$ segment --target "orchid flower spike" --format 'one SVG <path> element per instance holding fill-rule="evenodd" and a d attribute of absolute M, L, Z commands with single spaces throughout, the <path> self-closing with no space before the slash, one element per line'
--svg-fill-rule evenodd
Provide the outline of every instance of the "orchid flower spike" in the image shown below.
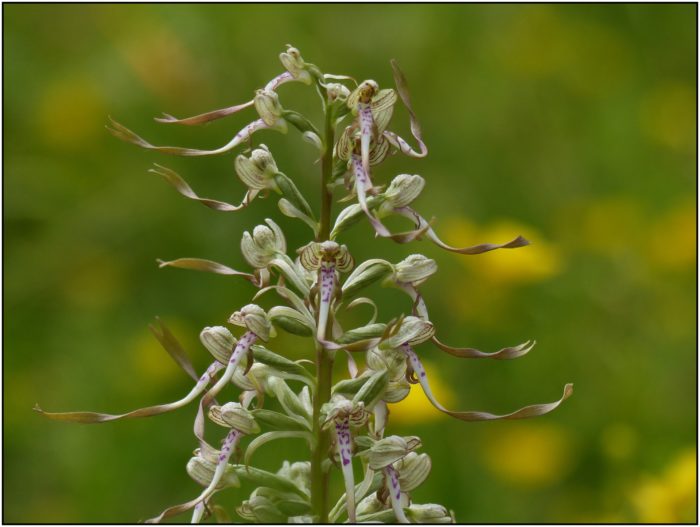
<path fill-rule="evenodd" d="M 199 446 L 187 464 L 187 472 L 202 488 L 193 500 L 168 508 L 149 522 L 158 522 L 189 510 L 194 524 L 214 516 L 219 523 L 234 523 L 215 501 L 220 490 L 247 484 L 255 489 L 235 510 L 243 521 L 266 523 L 454 523 L 453 514 L 441 505 L 412 503 L 412 493 L 431 473 L 431 457 L 415 451 L 422 445 L 419 437 L 391 435 L 389 405 L 407 398 L 413 385 L 419 383 L 428 400 L 440 411 L 463 421 L 525 418 L 545 414 L 557 408 L 573 391 L 568 383 L 559 401 L 528 406 L 505 415 L 447 410 L 434 396 L 416 346 L 429 341 L 455 357 L 505 359 L 523 356 L 535 344 L 529 342 L 492 353 L 448 346 L 439 341 L 421 292 L 426 281 L 438 271 L 436 261 L 421 254 L 411 254 L 395 264 L 380 258 L 367 259 L 356 266 L 347 246 L 335 240 L 347 229 L 367 218 L 376 236 L 403 243 L 426 238 L 445 250 L 468 255 L 528 245 L 522 236 L 501 244 L 490 243 L 460 248 L 443 243 L 427 220 L 413 208 L 427 181 L 416 173 L 401 173 L 381 184 L 377 170 L 386 157 L 399 153 L 418 159 L 428 154 L 402 72 L 391 60 L 396 89 L 383 89 L 374 81 L 327 73 L 304 60 L 298 49 L 289 45 L 278 57 L 285 70 L 257 89 L 248 102 L 183 119 L 164 114 L 157 122 L 195 126 L 250 109 L 258 114 L 222 147 L 208 150 L 153 145 L 113 120 L 108 127 L 114 136 L 152 151 L 183 156 L 208 156 L 236 151 L 232 167 L 246 190 L 239 205 L 199 196 L 177 172 L 157 164 L 152 170 L 184 196 L 216 211 L 235 212 L 261 201 L 254 198 L 274 197 L 282 215 L 303 221 L 313 232 L 313 239 L 288 256 L 284 224 L 268 219 L 241 234 L 240 253 L 253 270 L 244 273 L 208 259 L 184 258 L 159 262 L 160 267 L 174 267 L 245 278 L 257 288 L 251 300 L 228 318 L 228 323 L 243 329 L 239 332 L 219 324 L 205 327 L 198 337 L 213 359 L 200 376 L 175 336 L 160 321 L 150 328 L 163 347 L 192 380 L 189 393 L 177 401 L 117 415 L 88 412 L 50 413 L 35 409 L 50 419 L 84 423 L 96 423 L 162 414 L 196 401 L 198 405 L 192 429 Z M 315 148 L 321 170 L 319 219 L 300 190 L 309 183 L 284 174 L 267 146 L 253 141 L 260 130 L 287 133 L 290 124 Z M 286 462 L 274 473 L 252 465 L 254 452 L 280 438 L 287 442 L 302 440 L 311 452 L 310 461 Z M 290 81 L 313 87 L 321 98 L 323 129 L 281 100 L 278 88 Z M 374 284 L 397 287 L 413 301 L 407 313 L 382 320 L 377 302 L 359 294 Z M 314 354 L 289 357 L 271 350 L 278 329 L 295 336 L 285 346 L 297 346 L 296 339 L 308 338 Z M 407 141 L 388 129 L 399 97 L 407 110 L 412 138 Z M 345 493 L 330 501 L 329 471 L 334 465 L 342 473 Z M 412 221 L 412 231 L 392 233 L 383 222 L 388 216 L 402 216 Z M 207 441 L 211 421 L 226 430 L 221 445 Z M 338 358 L 347 358 L 347 376 L 336 380 Z M 280 305 L 257 305 L 271 291 Z M 344 207 L 333 220 L 336 192 Z M 224 399 L 226 388 L 238 391 L 235 399 Z M 356 310 L 366 314 L 358 324 Z"/>

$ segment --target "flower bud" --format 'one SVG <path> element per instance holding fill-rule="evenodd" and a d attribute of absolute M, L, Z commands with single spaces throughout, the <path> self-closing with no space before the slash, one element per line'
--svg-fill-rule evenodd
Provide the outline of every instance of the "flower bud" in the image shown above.
<path fill-rule="evenodd" d="M 209 416 L 212 421 L 222 426 L 232 428 L 241 432 L 247 435 L 260 433 L 260 428 L 256 422 L 251 412 L 245 408 L 240 403 L 234 402 L 229 402 L 222 406 L 212 406 L 209 411 Z"/>
<path fill-rule="evenodd" d="M 239 311 L 234 312 L 229 319 L 229 323 L 239 326 L 245 327 L 250 331 L 263 340 L 268 341 L 271 336 L 275 336 L 274 330 L 264 310 L 260 307 L 254 304 L 248 304 Z"/>
<path fill-rule="evenodd" d="M 231 381 L 233 384 L 242 390 L 247 391 L 260 390 L 260 385 L 255 383 L 250 377 L 257 379 L 256 373 L 258 368 L 262 367 L 266 367 L 262 364 L 254 362 L 247 374 L 244 376 L 244 372 L 247 367 L 245 363 L 239 365 L 234 372 Z"/>
<path fill-rule="evenodd" d="M 401 350 L 394 348 L 376 348 L 367 351 L 367 366 L 374 371 L 387 370 L 389 375 L 389 379 L 394 380 L 405 377 L 406 367 L 406 355 Z"/>
<path fill-rule="evenodd" d="M 365 405 L 362 401 L 357 402 L 349 399 L 339 394 L 335 394 L 330 401 L 322 406 L 321 414 L 325 428 L 337 421 L 339 422 L 348 419 L 351 426 L 358 427 L 364 425 L 367 421 L 369 417 L 369 413 L 365 409 Z"/>
<path fill-rule="evenodd" d="M 383 194 L 386 200 L 379 209 L 383 212 L 388 212 L 394 209 L 407 206 L 419 196 L 425 185 L 425 181 L 421 176 L 417 175 L 400 174 L 393 179 L 389 186 Z"/>
<path fill-rule="evenodd" d="M 437 272 L 437 265 L 434 260 L 419 254 L 412 254 L 403 260 L 395 265 L 395 279 L 400 282 L 410 284 L 417 286 L 423 283 L 431 276 Z"/>
<path fill-rule="evenodd" d="M 228 329 L 222 326 L 215 326 L 213 327 L 205 327 L 200 334 L 200 341 L 214 357 L 219 362 L 223 364 L 227 364 L 232 352 L 236 345 L 237 340 Z"/>
<path fill-rule="evenodd" d="M 391 336 L 380 343 L 380 348 L 398 348 L 403 344 L 408 344 L 415 345 L 427 341 L 434 335 L 435 331 L 433 324 L 430 322 L 414 316 L 408 316 L 401 319 L 398 329 L 394 327 L 391 331 Z"/>
<path fill-rule="evenodd" d="M 269 227 L 262 225 L 257 225 L 253 231 L 253 239 L 256 244 L 261 250 L 269 253 L 273 253 L 277 250 L 277 246 L 275 234 Z"/>
<path fill-rule="evenodd" d="M 353 398 L 353 403 L 358 404 L 363 404 L 368 408 L 372 408 L 378 400 L 382 398 L 389 382 L 389 376 L 387 370 L 381 370 L 374 373 Z"/>
<path fill-rule="evenodd" d="M 309 490 L 311 482 L 311 473 L 310 462 L 306 461 L 290 463 L 291 462 L 285 460 L 281 468 L 278 470 L 277 475 L 281 476 L 292 481 L 297 487 L 303 490 Z"/>
<path fill-rule="evenodd" d="M 296 79 L 308 85 L 311 83 L 311 77 L 309 73 L 306 69 L 306 64 L 300 54 L 299 50 L 291 46 L 288 46 L 287 50 L 279 55 L 280 60 L 285 69 Z"/>
<path fill-rule="evenodd" d="M 298 311 L 292 308 L 284 306 L 275 306 L 269 310 L 268 316 L 271 322 L 276 326 L 281 328 L 290 333 L 301 336 L 311 336 L 315 328 L 314 324 Z"/>
<path fill-rule="evenodd" d="M 317 523 L 312 515 L 301 515 L 299 516 L 290 516 L 288 519 L 288 523 L 293 524 L 310 524 Z"/>
<path fill-rule="evenodd" d="M 413 490 L 423 483 L 429 474 L 431 469 L 431 460 L 427 453 L 419 454 L 411 452 L 393 466 L 399 473 L 399 479 L 401 490 L 407 492 Z"/>
<path fill-rule="evenodd" d="M 186 469 L 191 478 L 201 485 L 206 487 L 212 482 L 214 474 L 216 470 L 216 463 L 207 460 L 200 456 L 195 456 L 190 459 L 187 464 Z M 241 485 L 235 472 L 232 467 L 228 467 L 216 488 L 218 490 L 230 487 L 237 487 Z"/>
<path fill-rule="evenodd" d="M 310 415 L 301 397 L 294 393 L 282 378 L 274 376 L 270 376 L 267 380 L 265 387 L 268 394 L 274 396 L 282 406 L 288 415 L 299 416 L 307 419 Z"/>
<path fill-rule="evenodd" d="M 369 466 L 374 470 L 380 470 L 404 457 L 410 452 L 420 447 L 421 443 L 420 439 L 415 436 L 402 437 L 393 435 L 375 442 L 369 451 Z"/>
<path fill-rule="evenodd" d="M 267 126 L 279 128 L 286 132 L 286 123 L 282 117 L 283 109 L 279 101 L 277 93 L 271 90 L 257 90 L 254 100 L 254 105 L 258 113 Z"/>
<path fill-rule="evenodd" d="M 388 403 L 397 403 L 404 399 L 409 395 L 411 387 L 410 383 L 406 379 L 404 376 L 395 380 L 390 381 L 384 394 L 383 400 Z"/>
<path fill-rule="evenodd" d="M 251 156 L 247 157 L 242 154 L 237 156 L 234 163 L 235 169 L 237 174 L 241 180 L 249 189 L 262 190 L 274 187 L 273 176 L 279 172 L 274 159 L 265 145 L 260 145 L 260 147 L 252 151 Z"/>
<path fill-rule="evenodd" d="M 331 239 L 335 239 L 338 235 L 356 224 L 362 219 L 366 217 L 361 205 L 358 202 L 343 209 L 338 215 L 330 235 Z M 384 200 L 383 196 L 381 194 L 374 196 L 369 196 L 367 200 L 367 207 L 370 211 L 375 208 Z"/>
<path fill-rule="evenodd" d="M 372 493 L 372 494 L 366 497 L 359 502 L 356 507 L 356 512 L 357 516 L 364 516 L 370 514 L 378 512 L 387 508 L 387 506 L 380 501 L 377 497 L 376 491 Z"/>
<path fill-rule="evenodd" d="M 412 520 L 416 523 L 439 524 L 447 524 L 456 523 L 452 515 L 446 508 L 441 505 L 435 504 L 413 504 L 408 508 L 407 513 L 408 518 Z"/>
<path fill-rule="evenodd" d="M 345 345 L 345 348 L 352 351 L 357 350 L 368 349 L 365 347 L 373 344 L 371 343 L 383 335 L 387 325 L 379 322 L 356 328 L 349 330 L 336 339 L 337 343 Z"/>
<path fill-rule="evenodd" d="M 326 91 L 329 101 L 333 102 L 336 101 L 345 102 L 350 94 L 350 90 L 344 85 L 340 83 L 328 83 L 326 86 Z"/>
<path fill-rule="evenodd" d="M 262 225 L 255 226 L 252 237 L 248 231 L 244 232 L 241 242 L 241 250 L 244 257 L 249 264 L 257 269 L 265 268 L 275 257 L 286 252 L 286 242 L 283 232 L 275 222 L 270 219 L 265 219 L 268 226 Z"/>
<path fill-rule="evenodd" d="M 354 269 L 352 273 L 347 278 L 342 287 L 343 296 L 348 299 L 364 288 L 371 284 L 384 279 L 391 275 L 394 271 L 394 266 L 385 260 L 377 259 L 372 259 L 364 262 Z"/>
<path fill-rule="evenodd" d="M 283 523 L 287 519 L 272 501 L 266 497 L 254 494 L 250 498 L 242 503 L 236 510 L 236 511 L 243 519 L 253 523 L 261 523 L 266 524 Z"/>

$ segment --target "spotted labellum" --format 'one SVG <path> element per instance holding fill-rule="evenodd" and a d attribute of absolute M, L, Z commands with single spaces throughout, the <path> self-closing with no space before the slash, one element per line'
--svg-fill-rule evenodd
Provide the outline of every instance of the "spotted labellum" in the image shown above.
<path fill-rule="evenodd" d="M 466 255 L 527 246 L 525 238 L 455 247 L 446 244 L 413 205 L 431 179 L 418 174 L 381 174 L 380 168 L 389 155 L 423 158 L 429 153 L 409 97 L 407 82 L 395 61 L 391 61 L 395 87 L 381 87 L 373 79 L 357 83 L 351 76 L 325 73 L 304 59 L 298 49 L 289 46 L 279 56 L 283 69 L 246 102 L 182 119 L 164 113 L 156 122 L 191 127 L 220 119 L 246 115 L 243 127 L 220 147 L 208 150 L 154 145 L 114 120 L 107 129 L 120 139 L 155 152 L 186 157 L 232 154 L 230 167 L 246 193 L 239 205 L 199 196 L 179 174 L 159 163 L 152 170 L 184 197 L 221 212 L 237 212 L 261 198 L 276 198 L 280 213 L 310 228 L 310 242 L 289 249 L 281 220 L 269 219 L 240 233 L 240 251 L 248 268 L 241 271 L 208 259 L 189 257 L 158 261 L 160 267 L 199 270 L 242 280 L 255 289 L 249 304 L 231 307 L 231 315 L 200 331 L 201 345 L 211 355 L 209 368 L 198 375 L 182 345 L 161 319 L 151 326 L 154 336 L 194 383 L 180 399 L 115 415 L 90 411 L 48 412 L 36 405 L 35 410 L 49 419 L 80 423 L 95 423 L 152 416 L 196 405 L 196 413 L 189 440 L 183 438 L 183 449 L 195 449 L 184 470 L 203 489 L 184 503 L 168 506 L 148 522 L 156 523 L 188 513 L 193 524 L 213 518 L 228 523 L 234 511 L 243 522 L 266 523 L 454 523 L 454 515 L 442 504 L 414 502 L 413 492 L 429 478 L 432 462 L 419 437 L 392 435 L 390 405 L 404 400 L 416 384 L 436 410 L 463 421 L 518 419 L 550 413 L 573 393 L 568 383 L 558 401 L 530 405 L 506 414 L 448 409 L 437 398 L 422 360 L 431 346 L 458 358 L 513 360 L 531 351 L 534 341 L 490 352 L 443 343 L 420 290 L 438 270 L 435 259 L 415 253 L 396 263 L 378 258 L 357 262 L 341 239 L 345 232 L 366 220 L 376 236 L 402 244 L 425 238 L 441 249 Z M 300 175 L 285 175 L 268 147 L 257 142 L 258 132 L 298 135 L 318 150 L 322 191 L 318 208 L 313 207 L 297 186 Z M 284 86 L 292 82 L 311 87 L 320 97 L 325 120 L 320 128 L 287 105 Z M 285 461 L 277 470 L 254 466 L 254 454 L 269 443 L 300 441 L 310 453 L 309 458 Z M 407 296 L 404 311 L 385 316 L 366 294 L 378 285 L 396 288 Z M 275 340 L 280 331 L 307 339 L 306 357 L 291 353 Z M 406 108 L 412 139 L 406 140 L 390 129 L 397 103 Z M 343 328 L 344 321 L 358 319 L 344 314 L 360 305 L 371 306 L 373 314 L 364 325 Z M 392 233 L 383 221 L 392 215 L 407 218 L 413 224 L 406 232 Z M 236 492 L 220 495 L 221 490 L 240 487 L 244 481 L 255 488 L 248 497 Z M 332 498 L 329 483 L 332 477 L 342 478 L 344 493 Z M 338 379 L 338 362 L 347 362 L 347 377 Z M 333 219 L 334 199 L 344 204 Z M 218 435 L 220 444 L 208 442 Z"/>

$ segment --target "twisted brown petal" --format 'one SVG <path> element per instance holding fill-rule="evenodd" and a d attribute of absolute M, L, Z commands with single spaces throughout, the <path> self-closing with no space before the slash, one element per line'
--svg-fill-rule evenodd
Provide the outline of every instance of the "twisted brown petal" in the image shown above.
<path fill-rule="evenodd" d="M 428 153 L 427 147 L 423 141 L 421 128 L 413 111 L 407 84 L 406 80 L 395 59 L 391 59 L 391 64 L 398 93 L 409 114 L 411 131 L 419 146 L 419 152 L 415 152 L 405 141 L 395 134 L 391 132 L 384 133 L 388 140 L 402 151 L 402 153 L 415 157 L 425 157 Z"/>
<path fill-rule="evenodd" d="M 426 396 L 437 409 L 451 416 L 464 421 L 504 420 L 528 418 L 543 415 L 554 410 L 573 393 L 573 384 L 566 384 L 561 398 L 557 401 L 550 403 L 530 405 L 508 414 L 498 415 L 486 412 L 472 411 L 465 411 L 461 412 L 453 411 L 447 409 L 439 403 L 433 394 L 429 384 L 425 370 L 417 355 L 410 346 L 404 344 L 403 348 L 406 354 L 410 364 Z"/>
<path fill-rule="evenodd" d="M 253 106 L 254 100 L 247 101 L 249 102 L 238 105 L 212 111 L 187 118 L 179 119 L 171 115 L 163 113 L 164 117 L 158 117 L 154 118 L 157 122 L 169 124 L 195 125 L 199 125 L 231 115 L 243 109 Z"/>
<path fill-rule="evenodd" d="M 536 341 L 528 341 L 513 347 L 507 347 L 495 352 L 488 353 L 472 348 L 461 348 L 449 346 L 438 340 L 437 337 L 432 337 L 432 342 L 438 347 L 451 355 L 462 358 L 488 358 L 501 360 L 514 359 L 522 356 L 528 353 L 535 345 Z"/>
<path fill-rule="evenodd" d="M 255 276 L 249 273 L 240 272 L 222 264 L 207 259 L 191 258 L 182 258 L 171 261 L 156 260 L 160 268 L 171 267 L 208 272 L 221 275 L 237 276 L 241 276 L 257 285 L 257 280 Z"/>
<path fill-rule="evenodd" d="M 90 424 L 106 422 L 130 418 L 136 418 L 145 417 L 162 414 L 179 408 L 194 400 L 198 395 L 202 393 L 213 377 L 223 366 L 217 362 L 209 367 L 205 373 L 199 379 L 197 383 L 188 395 L 178 401 L 172 403 L 147 407 L 139 409 L 123 414 L 110 414 L 94 412 L 46 412 L 37 405 L 33 409 L 44 416 L 53 420 Z"/>
<path fill-rule="evenodd" d="M 500 244 L 487 243 L 461 248 L 453 247 L 444 243 L 438 236 L 423 217 L 410 207 L 395 208 L 396 212 L 412 220 L 416 223 L 418 229 L 424 228 L 428 238 L 438 246 L 446 250 L 462 254 L 474 255 L 498 249 L 508 249 L 517 248 L 529 245 L 530 241 L 520 236 L 508 242 Z"/>
<path fill-rule="evenodd" d="M 212 209 L 225 212 L 231 212 L 240 210 L 248 206 L 257 194 L 258 190 L 249 189 L 239 205 L 232 205 L 228 203 L 198 196 L 181 176 L 174 171 L 166 167 L 154 163 L 155 168 L 149 169 L 149 172 L 160 175 L 182 195 L 188 198 L 199 202 Z"/>
<path fill-rule="evenodd" d="M 498 415 L 486 412 L 472 411 L 458 412 L 446 410 L 441 410 L 451 416 L 464 421 L 503 420 L 521 419 L 540 416 L 548 413 L 554 410 L 560 406 L 562 402 L 569 398 L 573 392 L 573 384 L 570 383 L 565 385 L 562 397 L 557 401 L 550 403 L 538 404 L 527 406 L 508 414 L 502 415 Z"/>
<path fill-rule="evenodd" d="M 159 317 L 156 317 L 157 326 L 150 324 L 149 329 L 162 346 L 181 368 L 191 377 L 197 382 L 198 378 L 194 367 L 182 346 L 176 338 Z"/>
<path fill-rule="evenodd" d="M 201 156 L 216 155 L 224 153 L 234 148 L 242 143 L 249 138 L 254 132 L 270 127 L 261 119 L 254 121 L 239 131 L 229 143 L 215 150 L 205 150 L 166 146 L 155 146 L 145 140 L 124 126 L 110 118 L 110 123 L 107 127 L 108 131 L 117 138 L 144 148 L 157 151 L 168 154 L 186 156 Z"/>

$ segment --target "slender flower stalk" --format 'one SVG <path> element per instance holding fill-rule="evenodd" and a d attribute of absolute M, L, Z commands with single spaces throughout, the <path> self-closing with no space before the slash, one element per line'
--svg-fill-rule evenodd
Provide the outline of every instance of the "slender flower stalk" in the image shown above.
<path fill-rule="evenodd" d="M 240 252 L 250 269 L 238 270 L 208 259 L 187 257 L 158 261 L 160 267 L 202 271 L 244 281 L 255 288 L 252 300 L 223 322 L 244 330 L 238 338 L 223 324 L 204 327 L 199 341 L 215 360 L 200 377 L 182 346 L 161 320 L 150 329 L 166 351 L 195 383 L 181 400 L 115 415 L 95 412 L 39 412 L 50 419 L 84 423 L 96 423 L 162 414 L 195 403 L 197 407 L 190 440 L 197 447 L 185 470 L 203 489 L 188 502 L 168 507 L 148 522 L 155 523 L 191 511 L 191 523 L 203 522 L 211 513 L 229 523 L 225 510 L 233 510 L 247 523 L 454 523 L 454 515 L 439 503 L 416 503 L 411 493 L 427 479 L 433 464 L 428 454 L 415 452 L 423 445 L 419 437 L 391 435 L 390 405 L 407 398 L 412 384 L 419 384 L 434 408 L 462 421 L 526 418 L 550 413 L 572 394 L 572 385 L 566 383 L 562 397 L 555 402 L 531 405 L 504 415 L 475 411 L 454 411 L 443 406 L 432 391 L 418 346 L 431 344 L 457 358 L 515 359 L 531 351 L 534 341 L 488 353 L 473 348 L 451 346 L 440 341 L 421 290 L 438 269 L 434 259 L 416 253 L 395 264 L 377 257 L 356 264 L 348 247 L 337 240 L 356 224 L 367 221 L 377 237 L 405 244 L 425 237 L 440 249 L 467 255 L 527 246 L 521 235 L 508 242 L 455 247 L 442 242 L 428 221 L 412 207 L 430 181 L 419 174 L 400 174 L 384 179 L 379 169 L 389 155 L 400 154 L 419 159 L 428 153 L 402 71 L 391 61 L 396 88 L 382 88 L 372 79 L 358 83 L 350 76 L 324 73 L 316 66 L 305 61 L 297 49 L 290 45 L 279 57 L 285 70 L 257 90 L 250 101 L 181 119 L 165 114 L 156 122 L 191 126 L 246 113 L 257 113 L 223 146 L 209 150 L 154 145 L 112 119 L 108 128 L 116 137 L 150 151 L 189 157 L 236 153 L 231 165 L 246 194 L 238 205 L 198 195 L 180 174 L 157 163 L 152 170 L 184 197 L 216 211 L 232 213 L 253 205 L 258 197 L 276 199 L 281 214 L 310 228 L 310 242 L 289 252 L 282 222 L 269 219 L 240 235 Z M 318 211 L 295 183 L 299 176 L 282 172 L 269 148 L 254 141 L 261 129 L 287 134 L 290 125 L 320 153 L 320 166 Z M 295 81 L 312 88 L 320 95 L 324 115 L 322 127 L 282 103 L 282 86 Z M 308 460 L 286 461 L 276 473 L 253 466 L 254 454 L 271 443 L 303 441 L 310 453 Z M 376 285 L 395 287 L 409 296 L 403 312 L 387 316 L 367 294 Z M 308 340 L 308 357 L 291 361 L 276 339 L 278 329 Z M 389 128 L 397 101 L 406 106 L 414 147 Z M 356 308 L 370 309 L 367 322 L 356 327 L 343 327 L 344 313 Z M 402 216 L 412 221 L 413 229 L 393 234 L 382 221 L 389 216 Z M 212 446 L 207 422 L 227 429 L 220 448 Z M 220 490 L 240 487 L 243 481 L 255 488 L 248 497 L 233 493 L 221 500 Z M 340 497 L 330 496 L 333 473 L 343 478 L 344 493 Z M 333 383 L 336 364 L 346 359 L 348 376 Z M 334 217 L 333 204 L 337 197 L 346 204 Z"/>

